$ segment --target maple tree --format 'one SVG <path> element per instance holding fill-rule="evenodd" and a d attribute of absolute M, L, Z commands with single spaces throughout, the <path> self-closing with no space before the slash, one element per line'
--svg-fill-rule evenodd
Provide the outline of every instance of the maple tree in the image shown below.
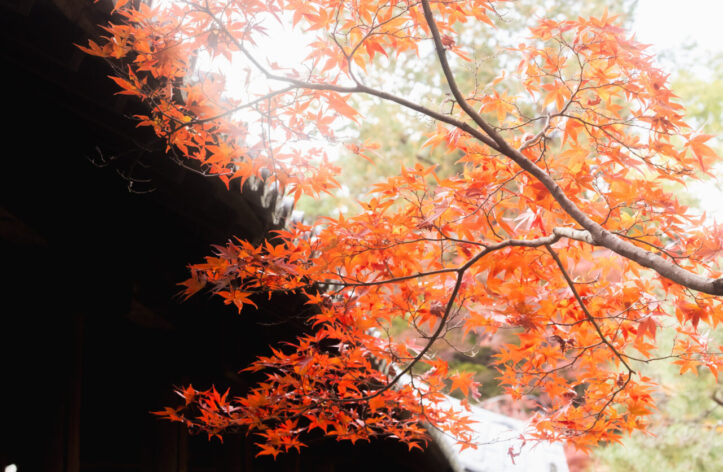
<path fill-rule="evenodd" d="M 539 405 L 527 438 L 570 441 L 582 449 L 642 427 L 653 407 L 653 381 L 636 373 L 636 363 L 651 361 L 661 319 L 676 318 L 679 335 L 669 355 L 683 372 L 705 366 L 717 374 L 722 348 L 711 345 L 702 325 L 721 322 L 723 283 L 719 259 L 723 226 L 708 223 L 678 202 L 671 188 L 707 174 L 718 158 L 706 142 L 713 138 L 690 129 L 662 71 L 612 16 L 566 20 L 541 19 L 524 41 L 507 52 L 518 59 L 513 69 L 472 90 L 460 89 L 454 71 L 471 58 L 459 33 L 467 22 L 481 22 L 493 29 L 502 1 L 270 0 L 191 0 L 154 7 L 116 3 L 120 21 L 107 25 L 104 40 L 80 47 L 87 53 L 109 59 L 121 94 L 138 97 L 151 111 L 137 119 L 167 142 L 167 153 L 183 165 L 229 183 L 256 178 L 293 197 L 316 197 L 337 187 L 336 168 L 316 139 L 336 142 L 340 121 L 358 123 L 363 118 L 349 102 L 358 93 L 388 102 L 437 123 L 424 145 L 461 154 L 459 174 L 440 179 L 433 166 L 416 165 L 376 184 L 360 215 L 321 219 L 313 225 L 296 224 L 258 246 L 238 239 L 219 247 L 183 283 L 186 298 L 206 287 L 240 312 L 262 294 L 293 292 L 305 295 L 317 311 L 308 319 L 309 332 L 257 359 L 246 371 L 265 372 L 265 379 L 249 391 L 233 397 L 215 390 L 180 389 L 184 404 L 168 407 L 159 415 L 215 437 L 230 429 L 242 429 L 257 436 L 261 456 L 302 448 L 305 433 L 317 430 L 353 442 L 377 436 L 394 437 L 416 448 L 425 440 L 424 423 L 452 434 L 465 447 L 474 447 L 471 424 L 463 411 L 441 406 L 450 389 L 474 398 L 478 389 L 470 374 L 453 372 L 429 350 L 450 332 L 491 333 L 508 329 L 518 340 L 503 347 L 494 361 L 504 388 L 516 398 L 532 398 Z M 366 84 L 379 57 L 434 53 L 445 81 L 435 107 Z M 267 32 L 264 22 L 286 23 L 314 34 L 309 55 L 298 70 L 278 65 L 257 46 Z M 347 148 L 368 160 L 384 153 L 374 142 L 349 140 Z M 228 84 L 213 64 L 241 63 L 240 83 Z M 391 323 L 404 323 L 417 331 L 418 341 L 394 337 Z M 267 91 L 254 86 L 256 76 L 267 79 Z"/>

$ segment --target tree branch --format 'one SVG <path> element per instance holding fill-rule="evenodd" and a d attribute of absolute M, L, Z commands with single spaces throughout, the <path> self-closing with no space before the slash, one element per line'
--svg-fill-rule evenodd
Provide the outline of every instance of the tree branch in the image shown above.
<path fill-rule="evenodd" d="M 440 325 L 428 339 L 426 344 L 413 360 L 388 383 L 373 393 L 364 397 L 340 399 L 338 401 L 347 403 L 367 401 L 378 396 L 385 391 L 390 389 L 404 377 L 426 354 L 443 331 L 451 313 L 456 298 L 462 283 L 464 273 L 477 262 L 485 256 L 494 251 L 511 246 L 536 247 L 545 246 L 549 248 L 549 245 L 557 241 L 561 237 L 554 234 L 549 236 L 540 238 L 533 240 L 506 240 L 494 245 L 490 245 L 471 258 L 458 268 L 451 270 L 457 273 L 457 277 L 454 287 L 446 305 L 445 311 L 440 320 Z M 373 284 L 390 283 L 394 281 L 405 280 L 412 278 L 420 277 L 429 274 L 415 274 L 417 275 L 395 279 L 391 279 L 384 282 L 371 283 Z M 434 271 L 438 274 L 441 271 Z M 593 324 L 597 326 L 593 319 Z M 621 358 L 622 362 L 626 362 Z"/>
<path fill-rule="evenodd" d="M 458 87 L 446 58 L 446 51 L 442 43 L 428 0 L 421 0 L 426 20 L 432 33 L 437 55 L 452 93 L 462 109 L 487 135 L 480 141 L 487 143 L 491 137 L 495 144 L 494 148 L 512 160 L 544 185 L 565 212 L 569 215 L 588 232 L 594 244 L 603 246 L 622 256 L 654 270 L 662 276 L 691 289 L 714 295 L 723 295 L 723 277 L 715 279 L 694 274 L 655 254 L 640 248 L 616 236 L 593 220 L 570 200 L 561 188 L 549 174 L 514 148 L 466 102 Z M 469 133 L 478 138 L 481 133 Z"/>
<path fill-rule="evenodd" d="M 580 241 L 595 245 L 595 242 L 592 237 L 588 231 L 584 231 L 576 230 L 571 228 L 563 227 L 553 227 L 553 233 L 563 237 Z"/>
<path fill-rule="evenodd" d="M 593 316 L 588 310 L 584 302 L 577 291 L 573 282 L 566 270 L 559 257 L 549 244 L 545 246 L 546 248 L 556 263 L 580 307 L 588 320 L 593 326 L 602 342 L 608 346 L 613 353 L 627 369 L 630 374 L 634 373 L 634 370 L 628 365 L 623 356 L 611 343 L 605 336 Z"/>

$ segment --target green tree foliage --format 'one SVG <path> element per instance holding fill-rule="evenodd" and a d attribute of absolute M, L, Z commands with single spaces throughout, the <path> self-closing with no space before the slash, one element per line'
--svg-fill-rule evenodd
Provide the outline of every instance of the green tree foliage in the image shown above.
<path fill-rule="evenodd" d="M 691 67 L 681 67 L 673 81 L 673 88 L 685 104 L 688 115 L 694 123 L 704 127 L 707 133 L 714 134 L 720 134 L 723 129 L 723 47 L 720 52 L 697 55 L 690 61 L 697 63 L 698 71 Z"/>
<path fill-rule="evenodd" d="M 612 444 L 595 450 L 589 471 L 668 472 L 716 472 L 723 469 L 723 404 L 723 388 L 711 373 L 700 370 L 697 377 L 681 376 L 676 365 L 663 361 L 650 364 L 645 372 L 662 386 L 658 394 L 657 402 L 659 409 L 649 420 L 650 427 L 647 433 L 637 433 L 622 439 L 621 444 Z M 672 344 L 672 331 L 668 331 L 659 338 L 667 337 L 668 346 Z M 717 341 L 723 344 L 723 331 L 718 330 Z M 665 355 L 667 348 L 663 345 L 658 353 Z"/>

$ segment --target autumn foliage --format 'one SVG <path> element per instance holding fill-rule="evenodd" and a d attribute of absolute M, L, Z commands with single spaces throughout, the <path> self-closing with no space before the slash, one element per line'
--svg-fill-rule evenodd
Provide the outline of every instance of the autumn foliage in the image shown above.
<path fill-rule="evenodd" d="M 685 371 L 706 367 L 716 373 L 721 364 L 721 346 L 709 345 L 705 327 L 723 321 L 720 255 L 723 229 L 696 216 L 678 201 L 672 189 L 708 173 L 718 158 L 706 143 L 712 136 L 698 134 L 683 121 L 684 111 L 644 48 L 610 16 L 562 21 L 541 20 L 512 52 L 518 63 L 490 83 L 463 90 L 454 75 L 472 57 L 458 32 L 470 21 L 494 28 L 500 3 L 488 0 L 440 1 L 334 0 L 191 0 L 158 7 L 119 5 L 117 22 L 107 25 L 105 38 L 80 49 L 111 62 L 120 91 L 147 103 L 149 113 L 137 119 L 167 142 L 167 154 L 184 165 L 228 182 L 257 178 L 298 199 L 302 194 L 314 197 L 337 188 L 336 169 L 317 140 L 336 141 L 340 123 L 364 120 L 349 98 L 363 95 L 414 111 L 437 126 L 425 144 L 458 153 L 464 170 L 451 178 L 438 178 L 434 166 L 417 165 L 377 184 L 359 214 L 325 218 L 312 225 L 296 224 L 259 246 L 235 239 L 192 268 L 190 278 L 183 283 L 185 297 L 207 288 L 241 312 L 252 308 L 259 294 L 303 293 L 315 310 L 308 320 L 310 331 L 291 345 L 278 346 L 243 370 L 265 372 L 265 379 L 250 391 L 233 394 L 184 388 L 182 405 L 167 407 L 161 415 L 213 436 L 238 428 L 257 436 L 261 454 L 273 455 L 303 446 L 305 434 L 315 430 L 352 442 L 378 436 L 395 437 L 415 448 L 425 441 L 425 425 L 444 430 L 471 447 L 470 423 L 463 412 L 438 406 L 450 389 L 474 397 L 478 390 L 470 374 L 450 372 L 446 363 L 432 355 L 431 347 L 453 330 L 467 334 L 505 331 L 517 339 L 503 347 L 494 361 L 503 386 L 514 398 L 533 398 L 538 407 L 527 434 L 530 439 L 568 440 L 584 448 L 645 426 L 645 416 L 653 410 L 652 383 L 636 370 L 651 359 L 659 325 L 673 321 L 679 334 L 669 357 Z M 426 107 L 411 99 L 365 85 L 380 57 L 434 53 L 446 80 L 439 92 L 439 107 Z M 276 21 L 313 34 L 310 53 L 298 71 L 279 66 L 256 46 Z M 349 141 L 346 148 L 371 160 L 384 154 L 373 143 Z M 212 66 L 231 60 L 245 72 L 232 84 Z M 391 325 L 403 323 L 417 331 L 417 341 L 395 339 Z M 254 88 L 255 77 L 266 77 L 269 89 Z"/>

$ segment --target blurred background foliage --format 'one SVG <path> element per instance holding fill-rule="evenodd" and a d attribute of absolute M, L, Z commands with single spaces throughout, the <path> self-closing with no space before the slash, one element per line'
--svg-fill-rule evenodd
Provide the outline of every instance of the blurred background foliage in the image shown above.
<path fill-rule="evenodd" d="M 656 397 L 658 409 L 649 419 L 649 429 L 647 433 L 638 432 L 622 439 L 621 444 L 612 444 L 600 447 L 593 452 L 591 461 L 588 467 L 589 471 L 664 472 L 717 472 L 723 470 L 723 389 L 711 372 L 706 369 L 700 369 L 697 375 L 680 375 L 678 366 L 664 360 L 637 367 L 639 372 L 654 379 L 660 385 Z M 657 334 L 661 341 L 660 355 L 670 352 L 673 336 L 673 329 L 662 329 Z M 723 330 L 719 329 L 713 335 L 715 345 L 723 344 Z"/>

